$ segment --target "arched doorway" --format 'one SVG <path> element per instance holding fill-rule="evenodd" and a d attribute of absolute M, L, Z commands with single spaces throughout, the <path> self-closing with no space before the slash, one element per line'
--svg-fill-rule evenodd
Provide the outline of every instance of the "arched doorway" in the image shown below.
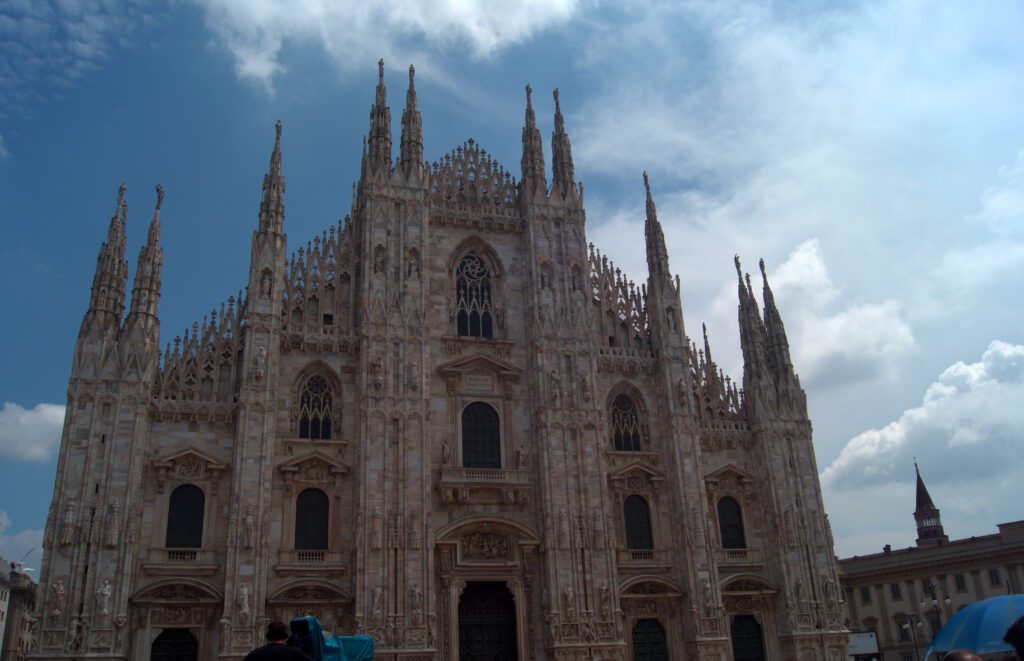
<path fill-rule="evenodd" d="M 730 629 L 734 661 L 764 661 L 764 654 L 762 628 L 753 615 L 745 614 L 734 616 Z"/>
<path fill-rule="evenodd" d="M 514 601 L 506 583 L 497 581 L 475 581 L 467 583 L 460 600 L 458 609 L 459 661 L 517 661 L 516 613 Z"/>
<path fill-rule="evenodd" d="M 150 657 L 150 661 L 198 661 L 198 642 L 188 629 L 164 629 L 152 643 Z"/>
<path fill-rule="evenodd" d="M 667 647 L 666 632 L 657 619 L 640 619 L 633 625 L 632 638 L 633 661 L 667 661 L 669 657 Z"/>

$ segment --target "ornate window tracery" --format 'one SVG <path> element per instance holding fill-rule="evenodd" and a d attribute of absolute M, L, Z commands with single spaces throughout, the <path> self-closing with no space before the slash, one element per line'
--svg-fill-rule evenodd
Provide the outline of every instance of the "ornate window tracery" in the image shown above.
<path fill-rule="evenodd" d="M 457 331 L 459 336 L 493 338 L 493 317 L 492 280 L 490 271 L 484 261 L 475 252 L 470 252 L 460 261 L 455 273 L 456 287 Z"/>
<path fill-rule="evenodd" d="M 630 397 L 624 394 L 620 394 L 614 400 L 611 409 L 611 423 L 614 445 L 614 449 L 618 451 L 642 451 L 642 431 L 635 403 Z"/>
<path fill-rule="evenodd" d="M 475 402 L 468 405 L 462 412 L 462 465 L 468 468 L 501 468 L 500 423 L 497 411 L 491 406 L 483 402 Z"/>
<path fill-rule="evenodd" d="M 741 508 L 738 502 L 733 497 L 725 496 L 719 500 L 717 505 L 721 540 L 723 549 L 741 549 L 746 548 L 745 537 Z"/>
<path fill-rule="evenodd" d="M 299 412 L 299 437 L 314 440 L 322 439 L 326 440 L 331 438 L 332 426 L 332 396 L 330 387 L 326 379 L 319 375 L 314 375 L 307 380 L 300 393 Z"/>
<path fill-rule="evenodd" d="M 302 491 L 299 495 L 296 502 L 295 535 L 295 549 L 328 549 L 329 498 L 321 489 L 310 488 Z"/>
<path fill-rule="evenodd" d="M 643 497 L 636 495 L 630 495 L 625 499 L 623 507 L 627 549 L 653 549 L 653 538 L 651 526 L 649 506 Z"/>
<path fill-rule="evenodd" d="M 193 484 L 184 484 L 179 486 L 172 492 L 169 500 L 165 547 L 170 548 L 201 548 L 205 506 L 205 496 L 201 488 Z"/>

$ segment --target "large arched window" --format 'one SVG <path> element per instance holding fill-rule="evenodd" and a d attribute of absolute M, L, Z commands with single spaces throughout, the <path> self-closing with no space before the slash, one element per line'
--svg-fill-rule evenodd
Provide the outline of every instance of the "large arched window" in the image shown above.
<path fill-rule="evenodd" d="M 201 548 L 204 518 L 205 498 L 203 491 L 197 485 L 186 484 L 178 487 L 172 492 L 169 501 L 166 537 L 166 548 Z"/>
<path fill-rule="evenodd" d="M 465 336 L 489 338 L 493 337 L 493 320 L 492 281 L 490 272 L 485 262 L 475 253 L 471 252 L 464 257 L 457 266 L 455 275 L 456 287 L 457 331 L 459 336 Z"/>
<path fill-rule="evenodd" d="M 295 549 L 328 549 L 329 498 L 321 489 L 310 488 L 302 491 L 297 498 L 295 524 Z"/>
<path fill-rule="evenodd" d="M 300 393 L 299 404 L 299 437 L 314 440 L 331 438 L 332 424 L 332 396 L 328 382 L 323 376 L 315 375 L 307 380 Z"/>
<path fill-rule="evenodd" d="M 614 399 L 611 410 L 611 425 L 615 451 L 641 451 L 641 428 L 635 404 L 631 398 L 624 394 L 620 394 Z"/>
<path fill-rule="evenodd" d="M 495 409 L 491 406 L 482 402 L 476 402 L 469 404 L 462 412 L 462 463 L 464 467 L 477 468 L 501 468 L 500 428 L 499 418 Z"/>
<path fill-rule="evenodd" d="M 653 540 L 649 509 L 646 500 L 640 496 L 630 495 L 625 499 L 623 509 L 627 549 L 653 549 Z"/>
<path fill-rule="evenodd" d="M 745 537 L 740 504 L 733 498 L 727 496 L 720 499 L 718 503 L 718 516 L 722 546 L 726 549 L 739 549 L 746 548 Z"/>
<path fill-rule="evenodd" d="M 730 630 L 734 661 L 764 661 L 764 650 L 762 628 L 753 615 L 744 614 L 734 616 L 730 626 Z"/>

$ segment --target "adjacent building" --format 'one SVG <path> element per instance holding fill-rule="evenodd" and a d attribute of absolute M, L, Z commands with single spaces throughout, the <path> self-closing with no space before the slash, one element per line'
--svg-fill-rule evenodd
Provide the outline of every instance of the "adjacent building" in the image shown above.
<path fill-rule="evenodd" d="M 7 575 L 0 579 L 0 623 L 6 626 L 0 626 L 0 661 L 24 661 L 29 653 L 36 630 L 37 621 L 34 613 L 36 606 L 36 583 L 29 575 L 16 569 L 16 564 L 4 562 L 0 567 L 0 576 Z M 10 573 L 6 574 L 9 567 Z"/>
<path fill-rule="evenodd" d="M 822 503 L 804 391 L 791 363 L 787 336 L 762 264 L 763 306 L 736 258 L 743 374 L 736 382 L 718 370 L 706 332 L 693 341 L 685 328 L 679 277 L 673 275 L 649 180 L 644 174 L 645 235 L 622 240 L 646 242 L 648 274 L 637 286 L 587 241 L 583 186 L 575 179 L 571 146 L 555 90 L 550 172 L 527 86 L 519 181 L 472 139 L 428 164 L 411 67 L 396 162 L 393 158 L 391 117 L 382 65 L 349 218 L 294 248 L 285 230 L 282 130 L 279 122 L 254 228 L 238 232 L 252 246 L 244 290 L 170 342 L 160 336 L 161 187 L 128 293 L 126 190 L 122 185 L 98 260 L 87 308 L 75 346 L 55 490 L 46 529 L 39 635 L 32 659 L 240 659 L 261 640 L 266 622 L 312 612 L 329 630 L 373 635 L 377 659 L 414 661 L 472 659 L 835 661 L 845 659 L 847 640 L 831 534 Z"/>
<path fill-rule="evenodd" d="M 840 575 L 846 599 L 850 631 L 875 632 L 883 661 L 915 661 L 915 644 L 923 654 L 940 627 L 961 608 L 980 599 L 1011 593 L 1021 593 L 1024 588 L 1024 520 L 997 525 L 999 533 L 951 541 L 944 532 L 940 515 L 915 464 L 917 473 L 915 518 L 918 534 L 915 546 L 903 549 L 893 549 L 887 544 L 881 553 L 839 559 Z"/>

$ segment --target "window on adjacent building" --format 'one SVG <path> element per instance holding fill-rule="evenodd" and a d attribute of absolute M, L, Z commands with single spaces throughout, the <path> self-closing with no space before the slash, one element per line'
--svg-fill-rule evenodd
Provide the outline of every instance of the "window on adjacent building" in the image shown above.
<path fill-rule="evenodd" d="M 299 437 L 313 440 L 322 439 L 330 439 L 332 430 L 332 396 L 328 382 L 323 376 L 315 375 L 307 380 L 302 389 L 300 395 L 299 426 Z"/>
<path fill-rule="evenodd" d="M 989 570 L 989 575 L 990 585 L 993 587 L 997 587 L 1002 584 L 1000 570 L 995 568 Z"/>
<path fill-rule="evenodd" d="M 908 626 L 908 622 L 905 620 L 897 620 L 896 625 L 898 636 L 899 641 L 904 642 L 910 640 L 911 636 Z"/>
<path fill-rule="evenodd" d="M 890 587 L 891 591 L 892 598 L 894 601 L 898 601 L 902 600 L 902 595 L 900 583 L 896 583 L 892 583 Z"/>
<path fill-rule="evenodd" d="M 861 601 L 863 605 L 869 605 L 872 603 L 871 596 L 870 588 L 866 587 L 862 587 L 860 590 Z"/>
<path fill-rule="evenodd" d="M 739 549 L 746 548 L 745 538 L 741 508 L 738 502 L 732 498 L 727 496 L 720 499 L 717 506 L 722 547 L 726 549 Z"/>
<path fill-rule="evenodd" d="M 485 262 L 476 254 L 471 252 L 460 261 L 455 274 L 456 285 L 457 331 L 459 336 L 463 336 L 489 338 L 493 337 L 493 312 L 491 275 Z"/>
<path fill-rule="evenodd" d="M 201 548 L 204 517 L 205 501 L 204 493 L 198 486 L 191 484 L 186 484 L 178 487 L 172 492 L 169 501 L 166 536 L 166 548 Z"/>
<path fill-rule="evenodd" d="M 303 491 L 299 494 L 296 503 L 295 532 L 295 549 L 328 549 L 329 509 L 329 498 L 321 489 L 310 488 Z"/>
<path fill-rule="evenodd" d="M 956 590 L 959 592 L 965 592 L 967 588 L 965 578 L 963 574 L 955 574 L 954 578 Z"/>
<path fill-rule="evenodd" d="M 625 394 L 620 394 L 613 401 L 611 412 L 611 426 L 613 435 L 614 449 L 618 451 L 642 451 L 641 435 L 641 428 L 636 406 L 633 400 Z"/>
<path fill-rule="evenodd" d="M 462 412 L 462 463 L 464 467 L 475 468 L 501 468 L 500 426 L 498 412 L 491 406 L 482 402 L 475 402 L 468 405 Z"/>
<path fill-rule="evenodd" d="M 624 519 L 627 545 L 627 549 L 653 549 L 653 540 L 649 509 L 646 500 L 640 496 L 632 495 L 626 498 L 624 502 Z"/>

